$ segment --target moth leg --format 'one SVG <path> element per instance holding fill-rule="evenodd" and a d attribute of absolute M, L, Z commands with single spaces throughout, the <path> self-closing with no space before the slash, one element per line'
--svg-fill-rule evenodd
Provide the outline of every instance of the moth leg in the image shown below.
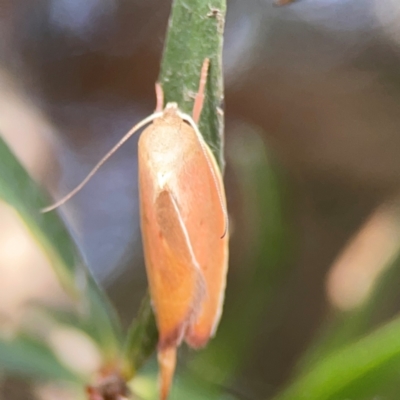
<path fill-rule="evenodd" d="M 160 368 L 159 382 L 160 392 L 160 400 L 166 400 L 168 396 L 170 389 L 172 385 L 173 378 L 176 365 L 177 351 L 176 347 L 169 347 L 158 351 L 158 361 Z"/>
<path fill-rule="evenodd" d="M 199 88 L 195 98 L 192 115 L 192 117 L 195 123 L 198 124 L 203 106 L 205 95 L 204 93 L 207 80 L 208 70 L 210 61 L 206 57 L 203 63 L 200 75 Z"/>

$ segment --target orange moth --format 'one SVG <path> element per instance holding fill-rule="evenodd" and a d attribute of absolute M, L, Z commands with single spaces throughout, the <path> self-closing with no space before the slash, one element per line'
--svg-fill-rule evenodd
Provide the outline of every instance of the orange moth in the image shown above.
<path fill-rule="evenodd" d="M 163 110 L 163 93 L 160 85 L 156 84 L 157 104 L 155 112 L 134 126 L 106 156 L 98 163 L 81 184 L 60 201 L 44 210 L 49 211 L 61 205 L 80 190 L 110 156 L 139 129 L 152 122 L 143 132 L 140 138 L 138 151 L 141 227 L 148 280 L 153 307 L 159 332 L 158 357 L 160 372 L 160 396 L 162 400 L 167 398 L 172 381 L 176 363 L 177 348 L 184 340 L 191 348 L 203 347 L 214 334 L 221 315 L 225 288 L 228 258 L 228 223 L 225 194 L 221 175 L 214 156 L 197 128 L 203 103 L 209 60 L 205 59 L 201 72 L 199 89 L 194 102 L 193 117 L 181 112 L 176 103 L 168 103 Z"/>
<path fill-rule="evenodd" d="M 275 5 L 280 6 L 284 6 L 292 3 L 296 1 L 297 0 L 275 0 Z"/>

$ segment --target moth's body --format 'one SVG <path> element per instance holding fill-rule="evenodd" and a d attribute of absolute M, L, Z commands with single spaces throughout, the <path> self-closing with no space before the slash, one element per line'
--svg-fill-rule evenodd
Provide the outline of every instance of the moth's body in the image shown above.
<path fill-rule="evenodd" d="M 178 115 L 176 105 L 168 104 L 162 116 L 158 119 L 142 133 L 139 143 L 139 180 L 141 215 L 141 225 L 146 263 L 152 299 L 160 335 L 159 350 L 178 345 L 183 338 L 191 347 L 202 347 L 213 334 L 221 312 L 227 264 L 227 234 L 223 237 L 226 227 L 225 200 L 221 177 L 213 155 L 196 131 Z"/>
<path fill-rule="evenodd" d="M 179 116 L 177 106 L 172 103 L 167 105 L 161 117 L 156 119 L 142 134 L 139 141 L 139 184 L 142 234 L 146 266 L 151 296 L 159 333 L 158 356 L 160 367 L 161 399 L 166 399 L 172 379 L 176 360 L 176 349 L 183 339 L 192 347 L 203 347 L 213 334 L 220 318 L 225 287 L 228 253 L 228 236 L 226 232 L 226 210 L 224 189 L 221 176 L 212 153 L 199 134 Z"/>

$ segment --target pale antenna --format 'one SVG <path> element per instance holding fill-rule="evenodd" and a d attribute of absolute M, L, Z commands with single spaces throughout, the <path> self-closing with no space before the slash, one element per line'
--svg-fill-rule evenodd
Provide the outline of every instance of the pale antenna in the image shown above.
<path fill-rule="evenodd" d="M 188 115 L 183 113 L 178 110 L 178 115 L 192 126 L 200 143 L 204 155 L 212 175 L 213 180 L 217 191 L 220 205 L 224 215 L 225 222 L 225 226 L 223 234 L 220 238 L 224 238 L 228 231 L 229 220 L 227 210 L 223 200 L 218 179 L 215 173 L 210 157 L 214 157 L 206 146 L 207 145 L 202 136 L 197 125 L 198 124 L 203 106 L 205 95 L 205 89 L 210 61 L 209 58 L 205 58 L 201 69 L 198 92 L 197 92 L 193 108 L 193 118 Z"/>
<path fill-rule="evenodd" d="M 62 205 L 70 199 L 80 191 L 96 173 L 103 164 L 137 131 L 157 118 L 162 117 L 162 112 L 155 112 L 141 121 L 137 124 L 127 133 L 123 137 L 97 164 L 89 173 L 83 181 L 74 189 L 61 199 L 55 203 L 40 210 L 44 213 L 51 211 L 57 208 Z"/>

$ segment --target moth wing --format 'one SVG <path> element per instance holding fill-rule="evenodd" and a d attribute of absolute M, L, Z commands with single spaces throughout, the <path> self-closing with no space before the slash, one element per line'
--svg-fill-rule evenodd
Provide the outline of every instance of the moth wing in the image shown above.
<path fill-rule="evenodd" d="M 146 202 L 142 203 L 142 227 L 146 264 L 151 292 L 159 333 L 158 358 L 160 369 L 160 379 L 161 399 L 167 398 L 172 382 L 176 361 L 176 348 L 180 343 L 190 322 L 198 312 L 205 289 L 202 276 L 192 249 L 187 231 L 177 204 L 172 194 L 167 188 L 158 193 L 154 206 L 148 207 Z"/>
<path fill-rule="evenodd" d="M 195 136 L 194 141 L 198 148 L 192 160 L 187 162 L 180 175 L 179 182 L 183 187 L 179 192 L 186 198 L 180 200 L 187 205 L 187 217 L 185 221 L 191 240 L 192 245 L 206 284 L 206 292 L 199 311 L 186 333 L 185 340 L 190 346 L 196 348 L 204 346 L 215 333 L 222 311 L 226 281 L 228 261 L 228 240 L 225 192 L 221 174 L 214 157 L 207 145 L 202 145 Z"/>
<path fill-rule="evenodd" d="M 142 228 L 147 270 L 151 294 L 159 332 L 159 349 L 179 345 L 189 324 L 199 308 L 205 290 L 202 275 L 190 244 L 189 237 L 177 204 L 171 192 L 167 189 L 163 189 L 158 195 L 153 205 L 142 201 Z"/>

